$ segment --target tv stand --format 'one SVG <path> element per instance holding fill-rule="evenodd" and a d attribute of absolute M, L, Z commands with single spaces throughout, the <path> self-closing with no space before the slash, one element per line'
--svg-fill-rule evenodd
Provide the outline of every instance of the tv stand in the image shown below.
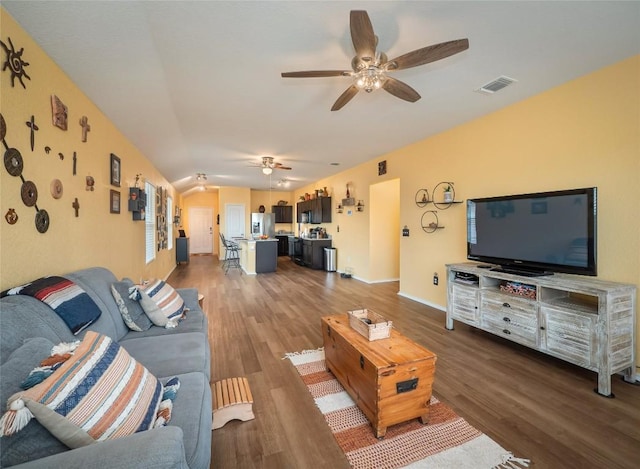
<path fill-rule="evenodd" d="M 636 286 L 604 281 L 590 277 L 562 274 L 534 277 L 497 270 L 484 269 L 473 263 L 447 265 L 447 297 L 446 328 L 453 331 L 454 319 L 598 373 L 596 392 L 611 398 L 611 374 L 622 373 L 626 382 L 635 382 L 636 319 Z"/>
<path fill-rule="evenodd" d="M 553 272 L 545 271 L 540 270 L 540 271 L 520 269 L 516 268 L 501 266 L 497 266 L 499 267 L 494 267 L 489 270 L 495 272 L 499 272 L 511 274 L 518 275 L 526 277 L 532 277 L 549 276 L 554 275 Z"/>

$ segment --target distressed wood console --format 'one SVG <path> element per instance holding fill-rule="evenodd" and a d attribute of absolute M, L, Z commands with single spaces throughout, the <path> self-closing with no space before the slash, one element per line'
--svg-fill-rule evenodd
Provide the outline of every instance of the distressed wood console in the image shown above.
<path fill-rule="evenodd" d="M 454 319 L 598 373 L 597 393 L 611 398 L 611 375 L 622 371 L 626 381 L 635 382 L 636 304 L 636 286 L 604 281 L 589 277 L 560 274 L 538 277 L 527 277 L 489 270 L 472 263 L 447 265 L 447 296 L 446 329 L 453 330 Z M 521 288 L 520 294 L 512 293 L 515 288 Z"/>

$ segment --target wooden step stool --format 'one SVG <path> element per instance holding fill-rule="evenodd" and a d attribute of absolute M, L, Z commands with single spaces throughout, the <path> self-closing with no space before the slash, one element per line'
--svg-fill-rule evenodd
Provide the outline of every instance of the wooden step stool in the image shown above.
<path fill-rule="evenodd" d="M 228 421 L 236 419 L 244 421 L 251 420 L 255 418 L 252 408 L 253 402 L 253 398 L 246 377 L 236 378 L 224 379 L 215 383 L 215 393 L 212 430 L 218 429 L 225 425 Z"/>

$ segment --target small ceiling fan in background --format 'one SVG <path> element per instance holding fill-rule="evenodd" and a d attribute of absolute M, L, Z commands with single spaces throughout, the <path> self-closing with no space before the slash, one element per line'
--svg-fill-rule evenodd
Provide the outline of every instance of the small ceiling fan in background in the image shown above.
<path fill-rule="evenodd" d="M 330 111 L 337 111 L 347 104 L 361 89 L 369 93 L 380 88 L 401 99 L 411 102 L 418 101 L 422 97 L 407 84 L 387 75 L 388 72 L 410 68 L 422 65 L 442 59 L 468 49 L 469 45 L 468 38 L 445 42 L 418 49 L 389 60 L 384 52 L 376 51 L 378 39 L 373 30 L 372 24 L 366 11 L 353 9 L 350 13 L 350 28 L 352 40 L 356 54 L 351 63 L 352 70 L 330 70 L 285 72 L 280 75 L 285 78 L 333 77 L 338 76 L 354 77 L 355 81 L 336 101 Z"/>
<path fill-rule="evenodd" d="M 262 156 L 262 164 L 255 164 L 250 166 L 253 166 L 262 168 L 262 172 L 266 175 L 270 175 L 274 169 L 285 170 L 291 170 L 292 168 L 284 165 L 280 163 L 274 161 L 274 158 L 269 156 Z"/>

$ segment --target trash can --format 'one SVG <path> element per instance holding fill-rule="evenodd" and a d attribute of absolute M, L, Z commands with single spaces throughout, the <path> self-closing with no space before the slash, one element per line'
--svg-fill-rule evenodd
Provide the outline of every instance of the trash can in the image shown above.
<path fill-rule="evenodd" d="M 330 247 L 329 248 L 325 247 L 324 249 L 325 255 L 325 260 L 324 264 L 325 266 L 325 270 L 329 272 L 336 272 L 336 248 Z"/>

